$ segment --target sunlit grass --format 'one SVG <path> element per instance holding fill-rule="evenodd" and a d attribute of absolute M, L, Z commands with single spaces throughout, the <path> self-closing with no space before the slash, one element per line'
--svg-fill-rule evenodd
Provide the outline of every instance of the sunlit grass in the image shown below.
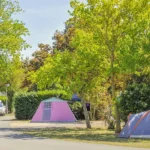
<path fill-rule="evenodd" d="M 87 142 L 96 143 L 113 145 L 122 146 L 134 147 L 145 148 L 150 148 L 150 140 L 148 139 L 128 139 L 118 138 L 114 133 L 114 131 L 98 129 L 86 129 L 76 128 L 72 129 L 68 128 L 46 128 L 48 129 L 44 129 L 36 130 L 37 129 L 31 130 L 27 130 L 23 133 L 39 137 L 43 137 L 47 138 L 56 139 L 70 140 L 74 141 Z"/>

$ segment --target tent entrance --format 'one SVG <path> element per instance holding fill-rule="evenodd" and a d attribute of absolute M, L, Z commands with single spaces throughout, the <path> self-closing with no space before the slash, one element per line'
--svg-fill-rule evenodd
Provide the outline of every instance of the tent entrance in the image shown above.
<path fill-rule="evenodd" d="M 44 122 L 49 121 L 50 121 L 51 115 L 51 102 L 44 102 L 44 106 L 43 115 L 42 121 L 46 121 Z"/>

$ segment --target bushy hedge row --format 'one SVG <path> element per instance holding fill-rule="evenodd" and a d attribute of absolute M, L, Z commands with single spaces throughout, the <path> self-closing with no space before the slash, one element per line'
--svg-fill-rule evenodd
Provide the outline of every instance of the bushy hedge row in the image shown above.
<path fill-rule="evenodd" d="M 15 115 L 16 119 L 22 120 L 26 120 L 31 119 L 39 105 L 39 103 L 43 100 L 47 99 L 51 97 L 59 97 L 63 99 L 68 99 L 68 96 L 66 92 L 59 90 L 53 90 L 49 91 L 36 92 L 24 93 L 19 93 L 14 96 L 14 101 Z"/>

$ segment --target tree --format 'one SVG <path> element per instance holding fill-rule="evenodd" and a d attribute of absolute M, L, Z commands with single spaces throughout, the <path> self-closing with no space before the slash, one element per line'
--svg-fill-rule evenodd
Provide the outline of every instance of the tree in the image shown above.
<path fill-rule="evenodd" d="M 3 85 L 6 84 L 9 79 L 8 73 L 9 75 L 10 72 L 10 67 L 11 63 L 10 65 L 10 59 L 9 61 L 7 57 L 9 57 L 4 54 L 1 54 L 0 57 L 0 73 L 1 71 L 0 76 L 0 87 L 1 87 L 5 86 Z"/>
<path fill-rule="evenodd" d="M 22 50 L 22 48 L 27 48 L 28 46 L 28 45 L 25 40 L 24 40 L 22 36 L 24 36 L 28 35 L 28 30 L 24 25 L 23 23 L 18 20 L 13 19 L 12 16 L 17 13 L 19 13 L 23 10 L 21 10 L 18 3 L 10 0 L 1 0 L 0 15 L 0 30 L 1 28 L 0 37 L 0 51 L 2 52 L 6 52 L 6 51 L 11 55 L 17 52 L 18 51 Z"/>
<path fill-rule="evenodd" d="M 133 1 L 127 0 L 88 0 L 87 3 L 81 3 L 75 0 L 76 1 L 71 1 L 71 5 L 74 11 L 71 14 L 75 21 L 74 25 L 76 30 L 74 33 L 83 31 L 87 33 L 93 33 L 93 43 L 99 43 L 100 47 L 98 50 L 100 54 L 103 54 L 109 64 L 109 66 L 106 70 L 108 74 L 106 78 L 111 77 L 111 91 L 112 99 L 114 103 L 115 110 L 116 124 L 116 133 L 120 132 L 121 129 L 120 124 L 120 117 L 119 106 L 116 98 L 118 94 L 116 87 L 118 83 L 117 78 L 119 79 L 119 76 L 123 77 L 124 82 L 126 82 L 124 76 L 133 74 L 141 69 L 145 64 L 146 66 L 145 60 L 148 53 L 143 46 L 144 42 L 148 40 L 150 19 L 149 18 L 149 0 L 138 0 L 140 1 L 132 0 Z M 104 65 L 106 60 L 100 62 Z"/>
<path fill-rule="evenodd" d="M 22 68 L 20 60 L 20 53 L 22 49 L 25 49 L 30 46 L 26 43 L 26 42 L 23 37 L 29 34 L 28 30 L 25 26 L 24 23 L 18 20 L 14 19 L 14 15 L 23 11 L 20 9 L 19 4 L 17 1 L 5 0 L 1 0 L 0 3 L 0 87 L 1 91 L 5 91 L 5 85 L 9 83 L 11 85 L 8 89 L 8 95 L 10 99 L 11 102 L 13 94 L 13 93 L 19 90 L 20 88 L 21 83 L 23 79 L 24 74 Z"/>
<path fill-rule="evenodd" d="M 62 52 L 67 49 L 71 51 L 75 50 L 73 49 L 74 48 L 70 46 L 70 44 L 74 36 L 74 33 L 75 29 L 73 23 L 73 22 L 70 18 L 65 24 L 65 30 L 61 32 L 57 30 L 54 35 L 53 38 L 54 42 L 53 43 L 53 47 L 54 51 L 55 49 L 59 51 L 63 51 Z"/>
<path fill-rule="evenodd" d="M 1 71 L 0 77 L 1 81 L 0 86 L 2 86 L 8 82 L 10 77 L 8 76 L 10 71 L 10 64 L 11 60 L 16 55 L 20 54 L 20 52 L 24 47 L 24 49 L 28 47 L 29 46 L 23 38 L 23 36 L 25 36 L 29 34 L 28 30 L 23 23 L 18 20 L 16 20 L 12 17 L 14 14 L 22 12 L 22 11 L 19 6 L 18 2 L 13 1 L 9 0 L 1 0 L 0 3 L 1 7 L 0 8 L 0 30 L 1 28 L 0 35 L 0 73 Z"/>
<path fill-rule="evenodd" d="M 16 56 L 15 55 L 11 61 L 11 66 L 10 71 L 11 69 L 9 76 L 9 80 L 8 82 L 10 85 L 8 89 L 8 93 L 9 105 L 9 111 L 12 112 L 13 110 L 13 97 L 15 93 L 21 91 L 25 91 L 23 90 L 25 89 L 21 88 L 25 77 L 24 69 L 23 68 L 21 60 L 20 62 L 20 57 L 21 56 L 17 55 Z"/>
<path fill-rule="evenodd" d="M 93 35 L 85 32 L 82 32 L 82 34 L 76 34 L 75 41 L 74 39 L 72 45 L 75 50 L 71 52 L 67 50 L 63 52 L 58 52 L 52 57 L 48 57 L 48 58 L 45 62 L 44 66 L 39 69 L 32 77 L 32 81 L 37 83 L 37 84 L 40 89 L 44 89 L 48 87 L 50 87 L 54 84 L 59 84 L 61 88 L 66 89 L 64 90 L 71 94 L 76 93 L 80 96 L 84 112 L 87 128 L 91 128 L 90 122 L 89 119 L 89 115 L 87 111 L 85 103 L 87 94 L 93 87 L 102 82 L 104 82 L 103 79 L 103 70 L 107 64 L 104 65 L 100 63 L 103 59 L 102 54 L 100 54 L 98 50 L 99 46 L 95 44 L 92 40 Z M 80 37 L 79 39 L 78 37 L 79 35 Z M 88 39 L 86 38 L 84 37 L 88 37 Z M 80 39 L 80 41 L 76 40 Z"/>
<path fill-rule="evenodd" d="M 25 87 L 29 89 L 27 90 L 37 90 L 36 84 L 32 84 L 28 79 L 30 75 L 31 74 L 36 71 L 42 66 L 44 65 L 44 62 L 48 56 L 51 56 L 53 52 L 51 47 L 49 46 L 51 45 L 45 44 L 40 43 L 38 46 L 39 49 L 35 51 L 32 55 L 32 58 L 31 59 L 27 58 L 24 60 L 22 60 L 24 69 L 25 71 L 26 76 L 22 86 L 22 88 L 26 88 Z"/>
<path fill-rule="evenodd" d="M 107 120 L 106 116 L 110 116 L 110 110 L 111 100 L 110 96 L 108 92 L 108 88 L 109 84 L 107 84 L 107 82 L 101 85 L 93 86 L 95 87 L 91 88 L 89 92 L 87 93 L 86 98 L 90 104 L 91 105 L 90 116 L 92 120 L 98 120 L 102 119 L 100 120 L 106 120 L 107 122 L 106 118 Z"/>
<path fill-rule="evenodd" d="M 46 44 L 42 44 L 42 43 L 38 45 L 39 49 L 40 50 L 35 51 L 32 55 L 33 57 L 34 58 L 30 59 L 29 64 L 29 69 L 30 71 L 34 71 L 38 70 L 42 65 L 43 67 L 44 61 L 51 53 L 52 55 L 52 47 L 51 49 L 50 45 Z"/>
<path fill-rule="evenodd" d="M 12 99 L 15 92 L 17 92 L 21 90 L 22 89 L 20 89 L 25 76 L 23 67 L 22 66 L 22 62 L 20 60 L 20 55 L 19 54 L 13 55 L 13 57 L 9 58 L 7 58 L 7 62 L 5 62 L 4 60 L 3 65 L 5 69 L 3 72 L 2 71 L 0 76 L 1 78 L 0 87 L 0 91 L 5 91 L 6 89 L 6 84 L 9 84 L 8 90 L 9 104 L 9 111 L 12 112 L 12 105 L 13 99 Z"/>

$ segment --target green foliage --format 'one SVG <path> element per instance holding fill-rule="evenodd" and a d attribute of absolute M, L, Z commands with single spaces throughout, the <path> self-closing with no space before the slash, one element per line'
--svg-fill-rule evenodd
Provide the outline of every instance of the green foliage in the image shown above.
<path fill-rule="evenodd" d="M 99 83 L 103 80 L 103 70 L 105 66 L 101 64 L 101 58 L 102 60 L 101 54 L 96 50 L 100 48 L 96 44 L 92 44 L 91 35 L 87 35 L 86 32 L 79 36 L 82 36 L 82 41 L 78 42 L 73 42 L 75 49 L 73 52 L 71 52 L 67 50 L 63 52 L 61 52 L 55 53 L 54 57 L 52 57 L 48 58 L 44 65 L 34 74 L 33 73 L 32 80 L 37 84 L 40 89 L 44 89 L 53 85 L 59 84 L 61 87 L 63 89 L 69 93 L 72 93 L 70 94 L 76 93 L 80 95 L 86 121 L 88 129 L 89 128 L 91 128 L 89 121 L 89 115 L 86 109 L 85 105 L 84 100 L 86 100 L 84 96 L 87 92 L 90 92 L 90 89 L 94 86 Z M 88 37 L 88 39 L 84 40 L 86 36 L 89 36 Z"/>
<path fill-rule="evenodd" d="M 73 102 L 75 103 L 71 103 L 70 106 L 77 120 L 83 120 L 84 119 L 84 115 L 82 106 L 81 102 Z"/>
<path fill-rule="evenodd" d="M 66 92 L 59 90 L 53 90 L 49 91 L 41 91 L 37 92 L 23 93 L 19 93 L 14 96 L 14 101 L 15 115 L 16 119 L 22 120 L 31 119 L 38 107 L 41 101 L 47 99 L 51 97 L 59 97 L 63 99 L 69 99 L 69 98 L 66 93 Z"/>
<path fill-rule="evenodd" d="M 103 79 L 102 76 L 102 71 L 105 66 L 102 66 L 101 61 L 101 54 L 96 50 L 100 47 L 94 44 L 92 46 L 92 42 L 90 39 L 90 35 L 88 40 L 84 41 L 84 37 L 88 36 L 85 33 L 82 37 L 83 39 L 80 43 L 82 42 L 81 46 L 79 43 L 73 43 L 76 48 L 77 49 L 73 52 L 66 51 L 62 52 L 57 52 L 53 57 L 49 57 L 45 62 L 44 66 L 41 67 L 36 73 L 31 75 L 31 81 L 37 83 L 39 89 L 45 89 L 52 86 L 54 84 L 58 84 L 62 86 L 66 91 L 70 91 L 72 93 L 76 92 L 82 94 L 90 89 Z M 88 47 L 90 48 L 86 48 L 86 46 Z"/>
<path fill-rule="evenodd" d="M 83 41 L 83 36 L 84 34 L 84 41 L 88 40 L 90 44 L 99 46 L 99 48 L 94 50 L 99 52 L 103 59 L 101 59 L 101 64 L 105 65 L 106 69 L 102 71 L 106 71 L 108 76 L 104 76 L 107 78 L 111 76 L 112 96 L 114 100 L 117 94 L 117 90 L 115 88 L 119 82 L 115 79 L 119 77 L 117 76 L 129 75 L 136 72 L 136 73 L 146 65 L 146 66 L 150 65 L 144 60 L 148 60 L 149 52 L 145 49 L 144 44 L 145 46 L 145 41 L 149 41 L 148 37 L 150 32 L 149 25 L 150 21 L 149 16 L 149 0 L 142 0 L 138 1 L 134 0 L 130 1 L 131 0 L 118 0 L 114 1 L 110 0 L 97 0 L 91 1 L 91 0 L 86 3 L 78 2 L 74 0 L 70 3 L 73 9 L 72 15 L 75 21 L 75 27 L 76 31 L 74 32 L 79 35 L 75 38 L 75 42 L 81 45 Z M 87 50 L 90 46 L 84 43 L 84 49 L 82 50 Z"/>
<path fill-rule="evenodd" d="M 13 101 L 12 96 L 13 98 L 14 93 L 22 90 L 21 88 L 22 82 L 24 78 L 25 74 L 24 76 L 24 71 L 22 67 L 22 63 L 20 61 L 20 57 L 17 53 L 15 56 L 14 54 L 10 61 L 9 59 L 6 65 L 5 71 L 2 73 L 3 75 L 0 75 L 0 77 L 4 76 L 2 77 L 4 78 L 0 78 L 0 91 L 5 91 L 6 89 L 6 85 L 4 84 L 9 83 L 9 87 L 7 88 L 8 92 L 9 108 L 9 112 L 12 112 L 12 108 L 13 104 L 12 106 Z"/>
<path fill-rule="evenodd" d="M 42 44 L 42 43 L 38 45 L 38 50 L 37 50 L 32 54 L 32 58 L 31 59 L 27 58 L 24 60 L 23 61 L 23 67 L 25 71 L 25 78 L 22 85 L 22 88 L 25 88 L 29 90 L 27 91 L 37 91 L 37 87 L 36 83 L 32 84 L 30 80 L 29 82 L 29 79 L 28 79 L 30 75 L 31 73 L 31 75 L 36 71 L 42 66 L 44 65 L 44 63 L 45 59 L 49 56 L 51 56 L 52 51 L 52 47 L 51 49 L 50 45 L 46 44 Z"/>
<path fill-rule="evenodd" d="M 90 101 L 91 107 L 90 116 L 91 120 L 103 120 L 107 117 L 105 117 L 107 113 L 109 105 L 110 105 L 111 101 L 110 95 L 108 93 L 107 88 L 108 90 L 108 85 L 107 84 L 103 84 L 103 87 L 102 85 L 94 86 L 86 95 L 86 99 L 89 103 Z"/>
<path fill-rule="evenodd" d="M 0 100 L 3 102 L 4 106 L 6 102 L 6 96 L 0 96 Z"/>
<path fill-rule="evenodd" d="M 130 84 L 127 88 L 124 94 L 121 95 L 120 100 L 121 100 L 120 103 L 120 108 L 122 116 L 122 119 L 125 121 L 127 121 L 127 116 L 131 113 L 138 113 L 144 111 L 146 111 L 150 109 L 150 85 L 143 83 L 139 84 L 133 83 L 135 84 Z"/>
<path fill-rule="evenodd" d="M 121 81 L 116 80 L 121 76 L 128 75 L 139 72 L 144 67 L 150 64 L 146 61 L 150 53 L 145 49 L 144 44 L 145 46 L 145 41 L 149 41 L 148 37 L 150 33 L 150 28 L 149 24 L 150 22 L 149 15 L 150 11 L 149 6 L 149 0 L 114 0 L 88 0 L 87 3 L 80 2 L 76 0 L 72 0 L 71 4 L 73 11 L 71 14 L 75 21 L 76 35 L 78 35 L 74 43 L 82 46 L 82 41 L 88 41 L 92 45 L 99 46 L 94 50 L 101 54 L 101 64 L 106 67 L 102 71 L 105 75 L 105 80 L 110 77 L 111 86 L 112 94 L 112 100 L 114 101 L 116 122 L 116 132 L 120 132 L 120 119 L 119 112 L 116 100 L 116 96 L 119 92 L 116 88 Z M 87 51 L 87 49 L 92 48 L 87 44 L 85 42 L 83 51 Z M 86 61 L 89 58 L 84 58 Z"/>
<path fill-rule="evenodd" d="M 71 43 L 73 36 L 74 38 L 74 33 L 75 29 L 73 24 L 72 23 L 72 19 L 69 19 L 65 24 L 65 30 L 61 32 L 57 30 L 54 35 L 53 38 L 54 42 L 53 43 L 53 50 L 57 50 L 62 52 L 66 50 L 67 48 L 69 51 L 73 51 L 74 49 L 75 48 L 71 47 L 70 43 Z"/>
<path fill-rule="evenodd" d="M 0 33 L 0 51 L 5 52 L 7 51 L 11 55 L 18 51 L 19 51 L 23 48 L 27 48 L 28 46 L 22 36 L 24 36 L 28 35 L 28 30 L 24 25 L 24 23 L 18 20 L 15 20 L 12 16 L 18 13 L 22 12 L 21 8 L 20 8 L 18 3 L 17 1 L 5 0 L 1 0 L 0 3 L 0 16 L 1 20 L 0 25 L 1 32 Z"/>
<path fill-rule="evenodd" d="M 23 36 L 25 36 L 29 34 L 28 30 L 25 26 L 24 23 L 18 20 L 14 19 L 14 15 L 18 13 L 22 12 L 21 7 L 20 9 L 19 4 L 17 1 L 7 0 L 1 0 L 0 3 L 0 88 L 4 86 L 7 83 L 12 80 L 12 75 L 14 71 L 18 72 L 18 67 L 15 71 L 14 68 L 15 64 L 12 64 L 16 58 L 20 53 L 21 50 L 26 48 L 29 47 L 29 46 L 24 39 Z M 18 79 L 17 76 L 16 79 Z M 19 76 L 19 71 L 18 74 Z M 18 84 L 17 82 L 16 85 Z"/>
<path fill-rule="evenodd" d="M 14 18 L 14 14 L 15 15 L 22 12 L 22 10 L 19 6 L 19 4 L 17 1 L 9 0 L 0 0 L 0 91 L 5 91 L 5 84 L 9 84 L 10 85 L 8 89 L 9 106 L 9 110 L 11 113 L 12 109 L 12 99 L 13 95 L 16 91 L 20 91 L 20 89 L 22 82 L 24 78 L 24 71 L 22 68 L 20 60 L 20 53 L 22 49 L 25 49 L 29 47 L 29 46 L 24 39 L 24 35 L 25 36 L 29 35 L 28 29 L 26 28 L 24 23 Z"/>

